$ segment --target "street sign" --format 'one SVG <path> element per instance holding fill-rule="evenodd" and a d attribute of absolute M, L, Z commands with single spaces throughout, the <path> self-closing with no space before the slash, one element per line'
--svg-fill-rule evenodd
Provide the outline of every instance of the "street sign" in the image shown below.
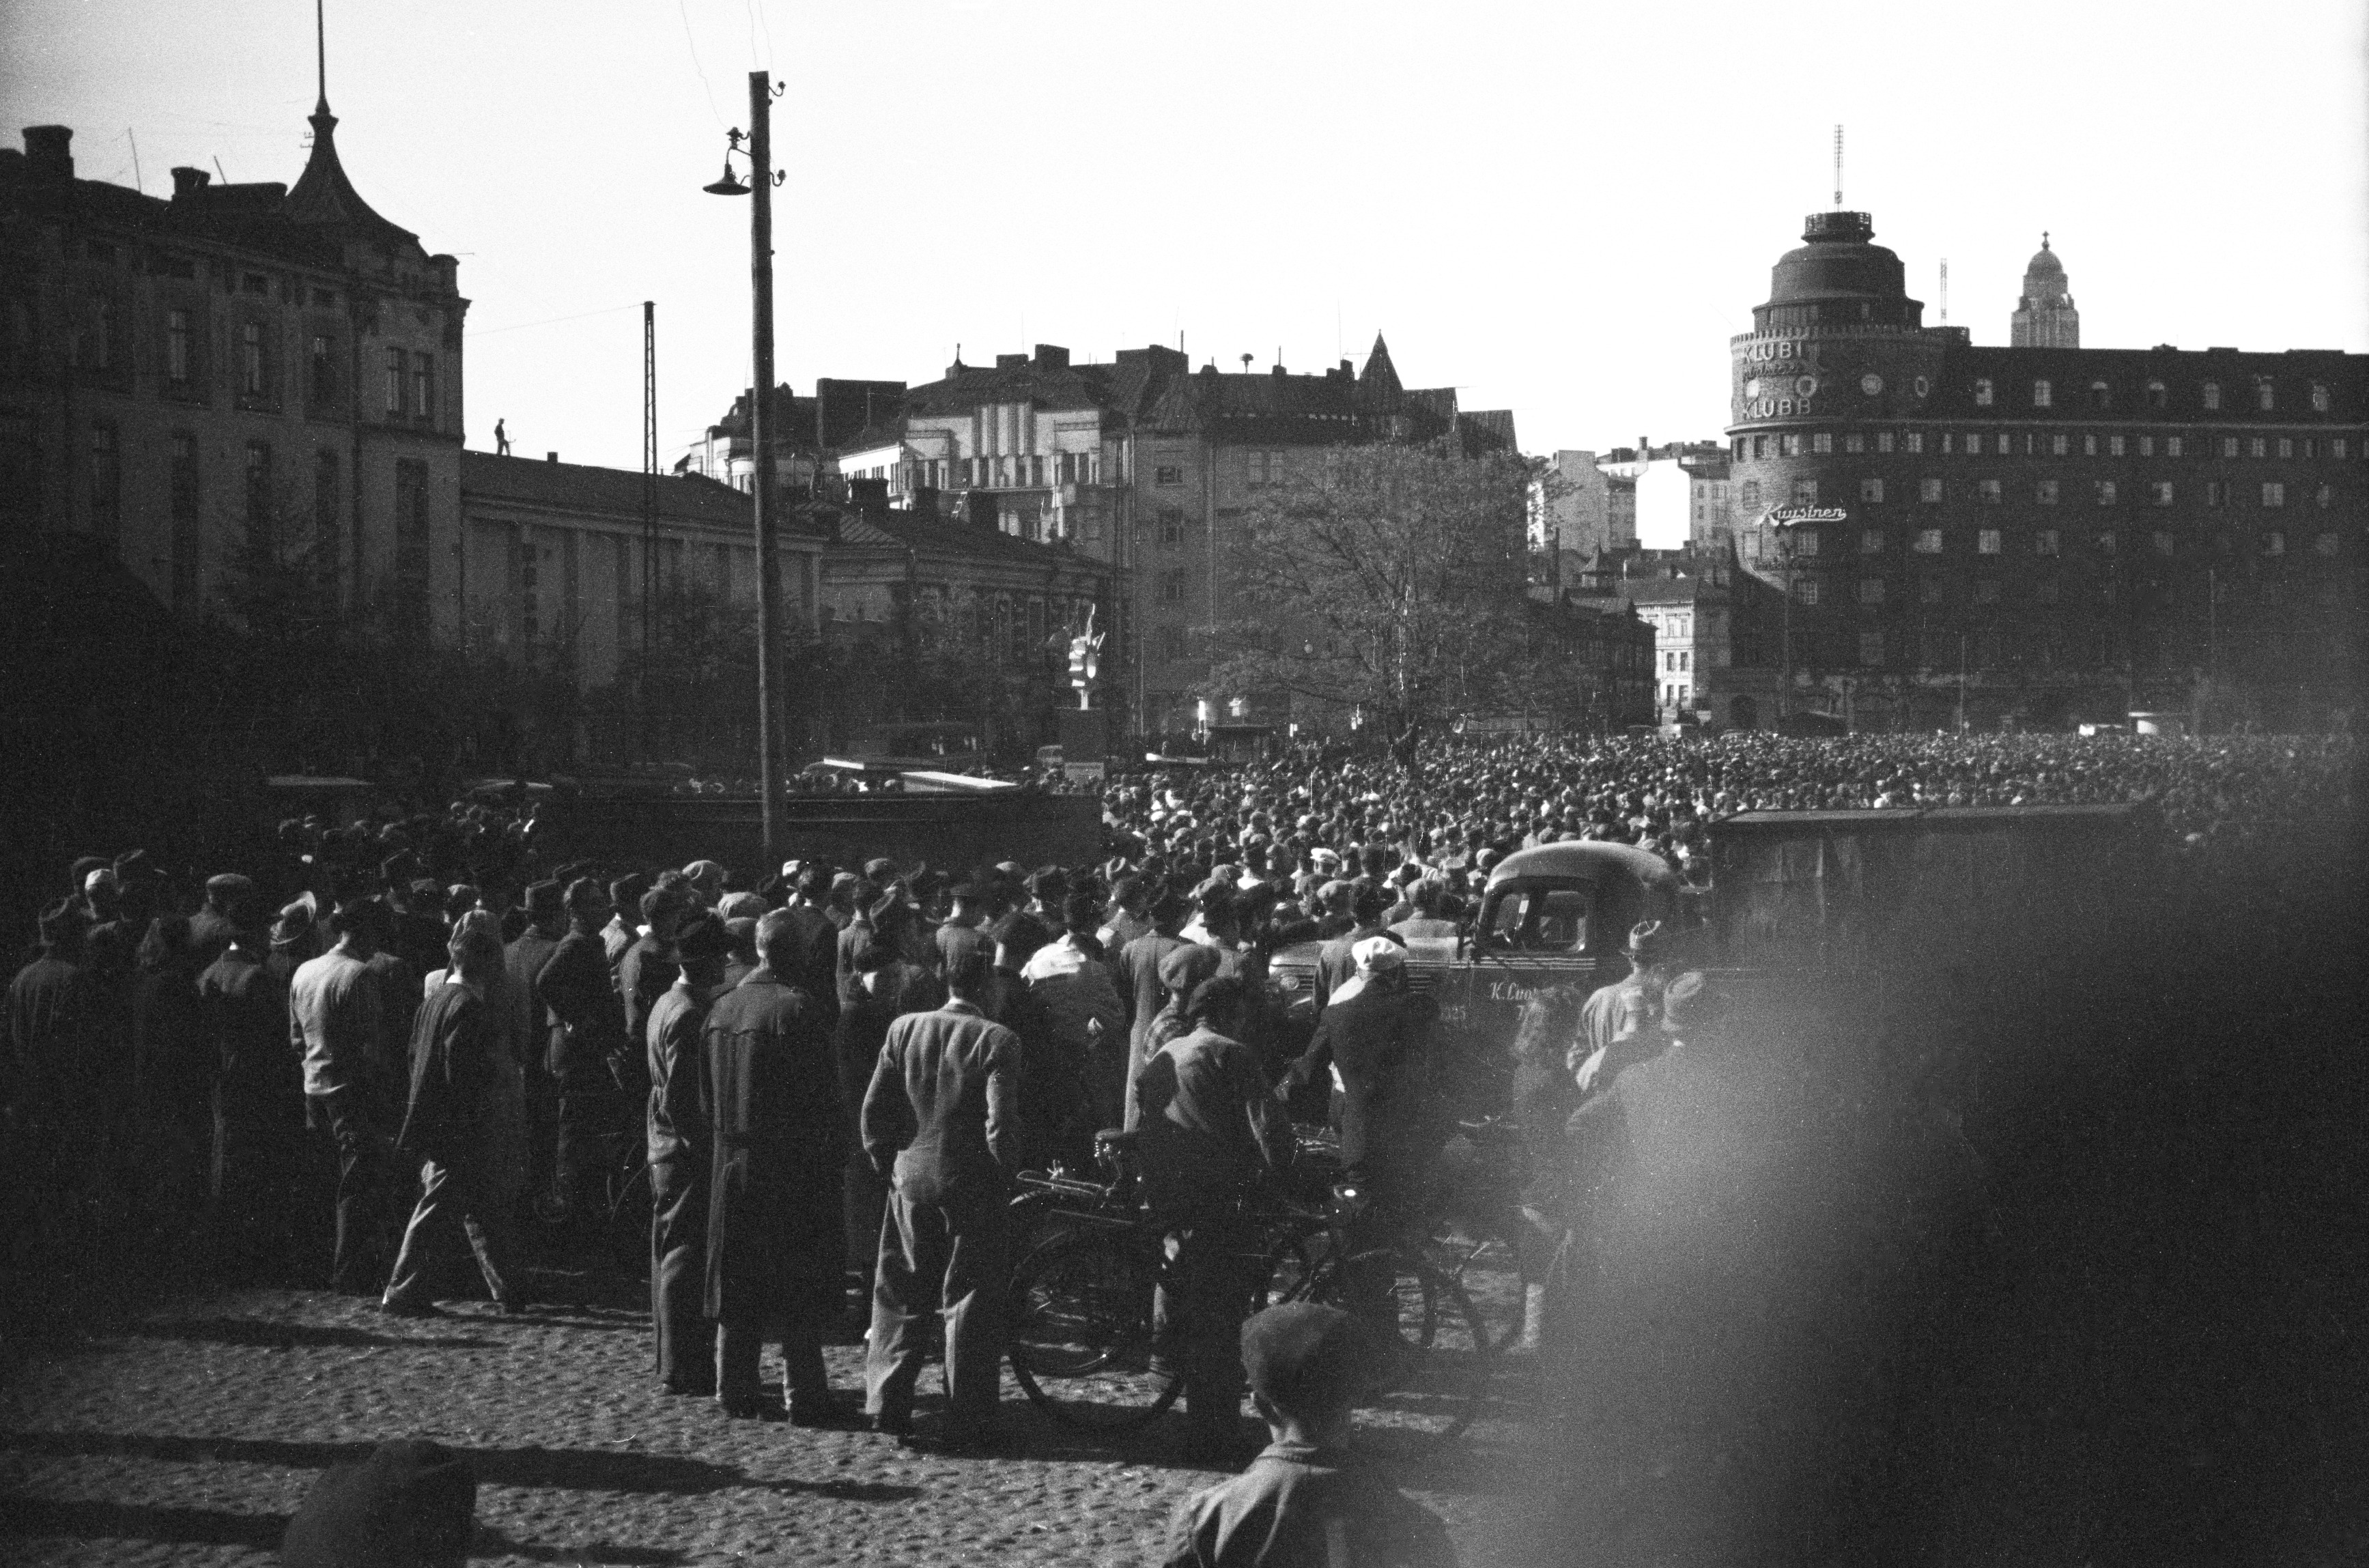
<path fill-rule="evenodd" d="M 1070 782 L 1100 781 L 1105 777 L 1105 761 L 1067 761 L 1062 765 L 1065 779 Z"/>

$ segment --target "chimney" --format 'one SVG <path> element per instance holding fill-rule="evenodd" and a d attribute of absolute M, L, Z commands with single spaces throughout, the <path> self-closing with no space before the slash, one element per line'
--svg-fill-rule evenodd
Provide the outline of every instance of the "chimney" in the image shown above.
<path fill-rule="evenodd" d="M 211 182 L 212 175 L 208 170 L 189 166 L 177 166 L 171 169 L 174 200 L 195 200 Z"/>
<path fill-rule="evenodd" d="M 1068 369 L 1070 362 L 1070 351 L 1064 347 L 1040 343 L 1034 346 L 1033 359 L 1036 367 L 1041 370 Z"/>
<path fill-rule="evenodd" d="M 555 451 L 547 452 L 546 458 L 548 463 L 556 464 L 559 461 L 559 454 Z"/>
<path fill-rule="evenodd" d="M 968 521 L 972 526 L 992 532 L 1000 531 L 1000 507 L 998 498 L 992 492 L 974 491 L 967 493 Z"/>
<path fill-rule="evenodd" d="M 999 353 L 996 357 L 996 370 L 1006 370 L 1024 368 L 1030 364 L 1030 356 L 1021 353 Z"/>
<path fill-rule="evenodd" d="M 72 180 L 75 177 L 70 145 L 73 132 L 68 126 L 44 125 L 24 128 L 23 135 L 30 178 L 38 183 L 61 183 Z"/>

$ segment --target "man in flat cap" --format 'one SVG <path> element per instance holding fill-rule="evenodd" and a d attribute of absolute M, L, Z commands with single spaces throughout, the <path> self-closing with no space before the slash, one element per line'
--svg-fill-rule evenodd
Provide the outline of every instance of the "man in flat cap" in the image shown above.
<path fill-rule="evenodd" d="M 1364 1324 L 1335 1307 L 1293 1301 L 1266 1309 L 1242 1323 L 1240 1348 L 1256 1408 L 1268 1425 L 1272 1441 L 1242 1475 L 1191 1495 L 1174 1512 L 1161 1561 L 1163 1568 L 1456 1568 L 1457 1553 L 1442 1522 L 1346 1449 L 1351 1413 L 1378 1361 Z"/>
<path fill-rule="evenodd" d="M 1596 990 L 1582 1006 L 1578 1029 L 1566 1061 L 1585 1095 L 1601 1092 L 1626 1065 L 1642 1059 L 1637 1053 L 1658 1049 L 1662 1036 L 1651 1027 L 1659 1013 L 1672 947 L 1671 934 L 1662 921 L 1639 921 L 1630 932 L 1626 951 L 1631 972 L 1621 980 Z"/>
<path fill-rule="evenodd" d="M 706 1396 L 715 1391 L 713 1333 L 705 1320 L 707 1187 L 714 1148 L 699 1099 L 701 1039 L 709 1009 L 720 992 L 729 945 L 723 921 L 710 911 L 694 912 L 677 931 L 678 977 L 652 1008 L 644 1033 L 650 1087 L 646 1121 L 652 1201 L 650 1289 L 658 1375 L 665 1392 Z"/>

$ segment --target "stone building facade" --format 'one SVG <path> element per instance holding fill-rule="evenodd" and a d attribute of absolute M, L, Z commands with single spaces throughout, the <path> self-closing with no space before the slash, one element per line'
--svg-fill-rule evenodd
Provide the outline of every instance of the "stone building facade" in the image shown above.
<path fill-rule="evenodd" d="M 411 637 L 451 637 L 461 616 L 457 472 L 464 429 L 462 332 L 468 302 L 457 292 L 457 262 L 371 210 L 342 169 L 326 97 L 314 109 L 311 155 L 297 183 L 217 184 L 203 169 L 174 168 L 169 200 L 75 176 L 68 127 L 29 128 L 24 150 L 0 153 L 0 528 L 95 535 L 166 605 L 184 616 L 239 612 L 264 592 L 304 597 L 321 617 Z"/>
<path fill-rule="evenodd" d="M 1924 326 L 1894 253 L 1874 245 L 1867 214 L 1826 212 L 1809 218 L 1802 246 L 1780 258 L 1752 331 L 1734 338 L 1730 455 L 1744 570 L 1780 592 L 1786 620 L 1770 661 L 1780 704 L 1884 725 L 2009 721 L 2043 725 L 2212 704 L 2214 719 L 2321 725 L 2354 701 L 2369 475 L 2369 358 L 2338 352 L 1974 347 L 1963 328 Z"/>

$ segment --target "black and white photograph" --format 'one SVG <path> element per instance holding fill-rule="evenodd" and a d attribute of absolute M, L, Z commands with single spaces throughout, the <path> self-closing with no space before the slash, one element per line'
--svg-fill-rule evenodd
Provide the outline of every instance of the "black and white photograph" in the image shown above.
<path fill-rule="evenodd" d="M 2369 927 L 2360 824 L 2369 592 L 2369 13 L 2356 0 L 1562 3 L 1546 0 L 7 0 L 0 22 L 0 1563 L 84 1568 L 2333 1568 L 2369 1561 Z"/>

